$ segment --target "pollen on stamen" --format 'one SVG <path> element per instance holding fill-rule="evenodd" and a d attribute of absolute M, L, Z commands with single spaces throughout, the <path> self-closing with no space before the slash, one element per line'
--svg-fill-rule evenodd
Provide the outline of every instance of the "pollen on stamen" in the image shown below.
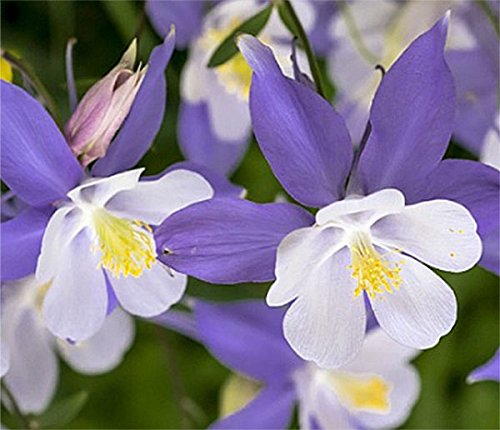
<path fill-rule="evenodd" d="M 137 277 L 141 275 L 143 271 L 152 267 L 156 260 L 156 255 L 154 249 L 154 242 L 151 235 L 152 231 L 151 227 L 147 224 L 138 220 L 129 220 L 116 217 L 112 215 L 104 209 L 97 209 L 93 215 L 93 223 L 95 234 L 95 239 L 91 249 L 95 252 L 101 251 L 101 259 L 99 266 L 107 269 L 114 277 L 118 278 L 122 275 L 126 277 L 130 275 Z"/>
<path fill-rule="evenodd" d="M 360 236 L 350 245 L 352 262 L 348 267 L 352 272 L 352 277 L 357 279 L 357 286 L 354 291 L 354 296 L 358 298 L 365 290 L 370 299 L 374 299 L 378 294 L 385 292 L 391 293 L 395 290 L 399 289 L 402 282 L 400 274 L 401 270 L 401 265 L 405 263 L 403 259 L 392 265 L 385 257 L 380 255 L 375 249 L 369 240 Z"/>

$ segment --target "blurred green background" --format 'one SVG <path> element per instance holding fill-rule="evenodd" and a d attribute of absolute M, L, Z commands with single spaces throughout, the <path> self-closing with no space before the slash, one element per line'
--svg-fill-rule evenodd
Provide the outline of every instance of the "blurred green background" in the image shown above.
<path fill-rule="evenodd" d="M 217 417 L 219 389 L 230 373 L 198 344 L 179 335 L 144 321 L 137 321 L 136 342 L 121 365 L 110 374 L 90 377 L 77 374 L 62 363 L 56 402 L 82 390 L 89 392 L 89 398 L 77 418 L 63 428 L 203 428 Z M 64 69 L 64 53 L 67 39 L 74 36 L 79 40 L 74 49 L 74 65 L 79 95 L 83 94 L 90 84 L 107 72 L 117 61 L 134 36 L 140 34 L 140 57 L 146 62 L 150 48 L 160 41 L 149 25 L 140 2 L 118 1 L 51 1 L 19 2 L 1 1 L 1 45 L 31 64 L 56 100 L 63 119 L 67 119 L 69 114 Z M 483 382 L 468 386 L 464 380 L 470 371 L 491 357 L 499 344 L 499 291 L 498 278 L 477 267 L 465 274 L 456 275 L 442 274 L 455 290 L 459 303 L 459 317 L 455 329 L 434 349 L 423 353 L 415 361 L 422 378 L 421 396 L 404 428 L 499 428 L 499 384 L 492 382 Z M 157 173 L 173 162 L 183 160 L 176 141 L 176 121 L 179 98 L 179 79 L 187 52 L 175 52 L 167 71 L 168 99 L 165 121 L 153 147 L 140 163 L 147 168 L 147 173 Z M 248 198 L 259 202 L 272 201 L 281 189 L 253 141 L 244 160 L 232 179 L 248 189 Z M 214 300 L 232 300 L 264 296 L 268 285 L 214 286 L 190 279 L 189 294 Z M 17 423 L 3 408 L 2 423 L 9 428 L 17 428 Z M 466 153 L 453 146 L 447 155 L 470 157 Z"/>

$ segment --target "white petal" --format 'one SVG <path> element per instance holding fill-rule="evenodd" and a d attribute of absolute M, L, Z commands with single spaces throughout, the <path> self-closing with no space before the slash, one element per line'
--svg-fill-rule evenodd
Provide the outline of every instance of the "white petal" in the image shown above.
<path fill-rule="evenodd" d="M 286 313 L 283 324 L 285 337 L 297 354 L 306 360 L 310 360 L 325 368 L 334 368 L 344 364 L 356 355 L 361 347 L 365 332 L 366 321 L 365 308 L 363 297 L 354 297 L 355 281 L 351 276 L 351 272 L 347 267 L 350 263 L 349 251 L 344 249 L 311 270 L 302 278 L 303 288 L 299 296 Z"/>
<path fill-rule="evenodd" d="M 107 292 L 103 270 L 98 268 L 99 260 L 97 256 L 91 252 L 89 239 L 84 230 L 69 245 L 63 254 L 59 255 L 58 263 L 60 268 L 49 289 L 43 302 L 42 315 L 50 331 L 60 338 L 78 341 L 86 340 L 99 331 L 105 319 L 107 306 Z"/>
<path fill-rule="evenodd" d="M 186 276 L 169 269 L 161 263 L 157 261 L 151 269 L 144 271 L 140 277 L 136 278 L 132 276 L 122 277 L 118 279 L 110 277 L 113 288 L 119 302 L 124 309 L 133 314 L 144 317 L 150 317 L 158 315 L 166 311 L 172 305 L 178 302 L 181 298 L 185 290 L 187 282 Z"/>
<path fill-rule="evenodd" d="M 209 183 L 199 174 L 191 171 L 183 170 L 175 170 L 156 180 L 139 182 L 134 189 L 120 192 L 109 201 L 106 208 L 118 216 L 137 219 L 153 225 L 158 225 L 171 214 L 193 203 L 213 197 L 213 190 Z"/>
<path fill-rule="evenodd" d="M 9 371 L 4 378 L 4 382 L 9 388 L 22 412 L 27 413 L 40 413 L 48 406 L 54 394 L 58 377 L 58 364 L 53 350 L 49 334 L 40 323 L 37 313 L 37 309 L 25 309 L 8 339 L 11 358 L 11 365 Z"/>
<path fill-rule="evenodd" d="M 313 418 L 323 429 L 350 429 L 348 412 L 339 402 L 335 394 L 331 388 L 323 383 L 318 376 L 319 369 L 313 369 L 309 364 L 298 370 L 294 375 L 295 386 L 297 391 L 300 428 L 305 430 L 313 428 L 312 423 Z"/>
<path fill-rule="evenodd" d="M 380 328 L 376 328 L 367 333 L 361 350 L 355 359 L 341 369 L 349 372 L 360 373 L 379 372 L 377 371 L 393 368 L 394 366 L 406 364 L 411 361 L 414 357 L 420 353 L 420 350 L 405 346 L 395 341 Z"/>
<path fill-rule="evenodd" d="M 206 101 L 208 105 L 208 110 L 210 121 L 214 132 L 219 139 L 230 142 L 239 141 L 249 137 L 251 126 L 250 112 L 247 101 L 240 99 L 238 95 L 229 93 L 224 86 L 219 83 L 216 73 L 213 68 L 211 73 L 207 76 L 207 82 L 208 88 Z"/>
<path fill-rule="evenodd" d="M 0 377 L 3 377 L 8 371 L 10 367 L 10 351 L 7 343 L 3 334 L 0 338 Z"/>
<path fill-rule="evenodd" d="M 36 280 L 41 284 L 46 283 L 55 277 L 59 270 L 63 267 L 61 263 L 61 255 L 67 255 L 69 245 L 79 232 L 86 226 L 81 211 L 74 207 L 66 206 L 57 210 L 52 216 L 49 221 L 43 236 L 40 254 L 38 258 L 36 273 Z"/>
<path fill-rule="evenodd" d="M 180 84 L 180 90 L 183 100 L 190 103 L 200 103 L 205 99 L 207 91 L 207 86 L 204 85 L 207 74 L 211 72 L 208 68 L 205 67 L 206 63 L 209 59 L 203 49 L 202 45 L 203 41 L 199 38 L 194 45 L 190 48 L 187 60 L 181 75 Z"/>
<path fill-rule="evenodd" d="M 316 220 L 319 225 L 323 225 L 329 222 L 342 225 L 344 221 L 347 225 L 369 226 L 379 219 L 387 215 L 400 212 L 404 207 L 405 201 L 404 196 L 399 190 L 393 189 L 385 189 L 363 197 L 353 197 L 333 203 L 318 211 L 316 215 Z"/>
<path fill-rule="evenodd" d="M 378 373 L 384 380 L 390 384 L 391 390 L 389 395 L 390 411 L 385 414 L 362 412 L 356 414 L 356 419 L 359 420 L 364 427 L 377 429 L 386 428 L 397 428 L 406 421 L 420 393 L 420 379 L 417 371 L 411 365 L 396 365 L 391 368 L 389 359 L 387 366 L 387 370 L 379 372 Z"/>
<path fill-rule="evenodd" d="M 108 200 L 121 191 L 132 189 L 137 185 L 140 176 L 144 170 L 144 168 L 139 168 L 133 170 L 122 172 L 109 177 L 101 178 L 93 178 L 87 181 L 83 184 L 73 189 L 67 194 L 70 199 L 76 203 L 91 203 L 98 206 L 104 206 Z"/>
<path fill-rule="evenodd" d="M 453 272 L 459 272 L 467 270 L 475 265 L 481 257 L 482 249 L 481 239 L 476 231 L 477 225 L 474 219 L 468 210 L 460 204 L 445 200 L 434 200 L 407 206 L 400 214 L 390 215 L 382 219 L 372 226 L 372 234 L 374 242 L 399 249 L 436 268 Z"/>
<path fill-rule="evenodd" d="M 315 270 L 328 258 L 345 245 L 341 240 L 343 234 L 341 230 L 333 228 L 322 229 L 315 227 L 306 227 L 294 231 L 286 236 L 281 242 L 277 251 L 277 259 L 275 271 L 276 280 L 271 286 L 266 298 L 268 306 L 281 306 L 291 301 L 304 291 L 306 280 L 310 277 L 310 273 Z"/>
<path fill-rule="evenodd" d="M 490 128 L 487 133 L 485 137 L 481 152 L 480 158 L 481 162 L 496 168 L 496 169 L 500 169 L 500 134 L 499 130 L 500 126 L 500 114 L 497 114 L 497 118 L 495 126 Z"/>
<path fill-rule="evenodd" d="M 135 330 L 133 319 L 127 314 L 117 307 L 110 316 L 107 317 L 102 327 L 97 334 L 87 340 L 74 345 L 62 340 L 58 343 L 58 347 L 61 354 L 68 364 L 77 371 L 87 374 L 97 374 L 106 372 L 111 370 L 119 364 L 122 360 L 124 355 L 130 347 L 133 341 Z"/>
<path fill-rule="evenodd" d="M 369 412 L 354 412 L 356 416 L 367 428 L 392 428 L 397 427 L 405 421 L 418 397 L 420 389 L 420 381 L 417 371 L 408 363 L 421 351 L 398 344 L 381 329 L 377 328 L 367 333 L 362 349 L 352 362 L 341 369 L 354 374 L 377 374 L 391 387 L 389 397 L 390 408 L 389 412 L 384 414 Z"/>
<path fill-rule="evenodd" d="M 420 349 L 425 349 L 435 346 L 441 337 L 447 334 L 455 324 L 457 313 L 457 304 L 455 296 L 450 287 L 439 277 L 427 267 L 410 257 L 405 257 L 400 274 L 402 281 L 400 288 L 392 293 L 384 293 L 377 295 L 371 304 L 379 325 L 395 340 L 401 344 Z M 388 255 L 387 259 L 396 262 L 400 260 L 400 256 L 394 256 Z"/>
<path fill-rule="evenodd" d="M 317 391 L 315 395 L 315 412 L 314 416 L 322 429 L 336 429 L 340 430 L 351 429 L 355 429 L 348 411 L 339 401 L 333 390 L 323 384 L 317 387 Z"/>

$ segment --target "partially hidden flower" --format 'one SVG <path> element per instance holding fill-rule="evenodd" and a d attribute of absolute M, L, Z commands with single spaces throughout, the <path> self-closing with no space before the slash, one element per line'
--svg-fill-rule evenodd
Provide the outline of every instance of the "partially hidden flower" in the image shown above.
<path fill-rule="evenodd" d="M 318 428 L 322 429 L 393 428 L 402 424 L 408 416 L 419 394 L 420 383 L 418 374 L 410 363 L 419 351 L 405 347 L 392 340 L 379 328 L 371 330 L 367 335 L 357 357 L 351 363 L 334 370 L 323 369 L 298 357 L 288 345 L 282 335 L 281 327 L 284 311 L 268 308 L 261 301 L 249 301 L 221 304 L 196 301 L 193 306 L 195 325 L 198 338 L 217 359 L 239 375 L 239 385 L 232 393 L 224 390 L 222 408 L 226 414 L 209 427 L 217 429 L 287 429 L 297 404 L 300 429 Z M 243 398 L 242 387 L 248 387 Z"/>
<path fill-rule="evenodd" d="M 219 199 L 198 203 L 175 214 L 163 223 L 156 233 L 157 249 L 168 251 L 160 258 L 168 265 L 181 272 L 215 283 L 257 282 L 275 280 L 267 295 L 267 304 L 280 307 L 292 301 L 283 322 L 285 337 L 300 356 L 323 367 L 333 368 L 343 365 L 359 353 L 365 334 L 366 319 L 365 300 L 369 303 L 381 328 L 398 343 L 419 349 L 431 348 L 453 327 L 456 319 L 456 299 L 450 287 L 426 265 L 452 272 L 468 271 L 482 257 L 481 237 L 487 238 L 499 230 L 499 171 L 480 163 L 466 160 L 442 160 L 450 138 L 455 104 L 453 80 L 443 56 L 448 20 L 446 16 L 413 42 L 386 74 L 374 99 L 370 117 L 369 135 L 361 153 L 354 158 L 351 140 L 344 122 L 329 104 L 306 86 L 283 76 L 270 50 L 252 36 L 241 36 L 239 46 L 254 72 L 250 94 L 250 105 L 254 130 L 259 145 L 275 174 L 289 194 L 304 205 L 320 209 L 315 216 L 295 205 L 280 203 L 261 205 L 246 201 Z M 481 262 L 496 271 L 499 262 L 483 258 Z"/>
<path fill-rule="evenodd" d="M 238 0 L 218 3 L 205 15 L 200 33 L 191 43 L 187 61 L 182 73 L 180 90 L 182 99 L 179 116 L 178 133 L 181 149 L 188 160 L 207 166 L 219 173 L 227 175 L 234 171 L 238 165 L 247 147 L 251 132 L 251 124 L 248 103 L 248 96 L 252 72 L 240 53 L 218 67 L 208 68 L 207 64 L 217 48 L 238 26 L 267 6 L 265 2 L 254 0 Z M 292 76 L 292 63 L 289 58 L 291 53 L 290 34 L 281 21 L 275 9 L 259 35 L 271 46 L 286 74 Z M 294 3 L 298 9 L 306 29 L 310 28 L 313 22 L 314 11 L 309 2 L 299 1 Z M 304 53 L 299 51 L 298 59 L 304 71 L 308 72 Z M 167 8 L 167 4 L 158 4 L 152 1 L 150 6 Z"/>
<path fill-rule="evenodd" d="M 399 53 L 420 33 L 430 26 L 450 8 L 453 12 L 454 19 L 451 26 L 446 51 L 446 59 L 455 79 L 457 97 L 456 120 L 452 131 L 455 139 L 478 157 L 481 152 L 485 136 L 498 114 L 498 104 L 497 100 L 499 68 L 498 37 L 487 16 L 477 2 L 447 1 L 423 2 L 419 1 L 395 2 L 383 0 L 378 2 L 355 1 L 344 4 L 331 22 L 330 31 L 333 41 L 331 51 L 327 57 L 330 75 L 335 82 L 337 91 L 337 109 L 344 116 L 355 145 L 359 144 L 369 113 L 371 101 L 382 76 L 374 68 L 378 63 L 387 69 L 394 63 Z"/>
<path fill-rule="evenodd" d="M 134 339 L 134 326 L 132 318 L 119 309 L 115 309 L 107 318 L 99 332 L 87 340 L 77 344 L 58 339 L 47 330 L 41 317 L 40 308 L 47 285 L 41 284 L 31 275 L 18 281 L 9 282 L 2 285 L 1 312 L 1 330 L 2 346 L 1 351 L 2 363 L 6 363 L 5 368 L 2 364 L 2 383 L 6 385 L 23 413 L 40 413 L 47 408 L 56 390 L 59 374 L 59 366 L 57 355 L 61 356 L 71 368 L 81 373 L 91 375 L 105 373 L 119 365 Z"/>
<path fill-rule="evenodd" d="M 133 70 L 136 61 L 137 51 L 137 44 L 135 38 L 117 65 L 104 77 L 92 86 L 84 96 L 64 128 L 65 136 L 72 151 L 79 159 L 82 165 L 86 166 L 93 161 L 104 156 L 114 136 L 119 129 L 129 112 L 146 74 L 147 67 L 138 66 L 137 70 Z"/>
<path fill-rule="evenodd" d="M 467 378 L 467 383 L 473 383 L 487 380 L 500 382 L 500 349 L 498 349 L 494 355 L 487 362 L 470 373 Z"/>
<path fill-rule="evenodd" d="M 97 333 L 105 321 L 106 315 L 117 303 L 130 313 L 146 317 L 162 313 L 182 297 L 187 278 L 157 261 L 152 229 L 172 213 L 192 203 L 211 197 L 214 190 L 200 174 L 184 169 L 173 170 L 158 177 L 139 179 L 144 169 L 129 170 L 148 148 L 160 125 L 165 103 L 165 83 L 164 70 L 172 52 L 174 40 L 172 35 L 152 53 L 149 67 L 129 116 L 105 156 L 96 162 L 90 170 L 91 176 L 86 176 L 54 122 L 40 104 L 19 87 L 2 81 L 1 162 L 2 179 L 19 199 L 27 203 L 27 207 L 16 217 L 1 224 L 2 280 L 19 279 L 36 271 L 37 282 L 49 284 L 41 308 L 44 320 L 50 331 L 60 338 L 78 342 L 88 339 Z"/>

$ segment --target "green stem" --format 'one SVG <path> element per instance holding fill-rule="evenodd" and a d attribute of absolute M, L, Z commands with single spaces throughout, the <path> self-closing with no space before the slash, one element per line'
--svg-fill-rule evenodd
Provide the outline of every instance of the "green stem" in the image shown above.
<path fill-rule="evenodd" d="M 5 384 L 2 384 L 1 390 L 7 397 L 11 407 L 12 407 L 12 413 L 17 419 L 23 428 L 32 430 L 33 429 L 39 429 L 37 422 L 30 420 L 26 415 L 22 413 L 14 397 L 10 391 Z"/>
<path fill-rule="evenodd" d="M 485 14 L 490 21 L 498 37 L 500 38 L 500 26 L 498 20 L 498 18 L 486 0 L 478 0 L 478 4 Z"/>
<path fill-rule="evenodd" d="M 375 56 L 365 44 L 363 40 L 363 36 L 359 30 L 349 8 L 349 4 L 343 3 L 341 5 L 341 12 L 343 16 L 350 36 L 356 48 L 361 56 L 368 62 L 372 64 L 376 63 L 378 60 L 377 56 Z"/>
<path fill-rule="evenodd" d="M 163 329 L 156 325 L 157 334 L 164 351 L 164 354 L 166 358 L 167 368 L 172 384 L 172 392 L 177 409 L 180 415 L 180 428 L 185 429 L 191 428 L 189 416 L 186 413 L 184 405 L 185 396 L 182 382 L 176 360 L 174 350 L 176 349 L 171 347 L 168 335 Z"/>
<path fill-rule="evenodd" d="M 59 124 L 60 116 L 56 105 L 50 94 L 42 82 L 35 73 L 29 64 L 7 51 L 1 50 L 1 55 L 11 66 L 20 71 L 25 77 L 36 91 L 49 111 L 50 111 L 57 123 Z"/>
<path fill-rule="evenodd" d="M 313 51 L 308 38 L 304 29 L 292 5 L 289 0 L 282 0 L 281 5 L 286 12 L 292 23 L 295 30 L 295 35 L 301 42 L 307 57 L 313 78 L 317 91 L 322 97 L 326 98 L 326 94 L 325 87 L 323 83 L 322 76 L 319 65 Z"/>

